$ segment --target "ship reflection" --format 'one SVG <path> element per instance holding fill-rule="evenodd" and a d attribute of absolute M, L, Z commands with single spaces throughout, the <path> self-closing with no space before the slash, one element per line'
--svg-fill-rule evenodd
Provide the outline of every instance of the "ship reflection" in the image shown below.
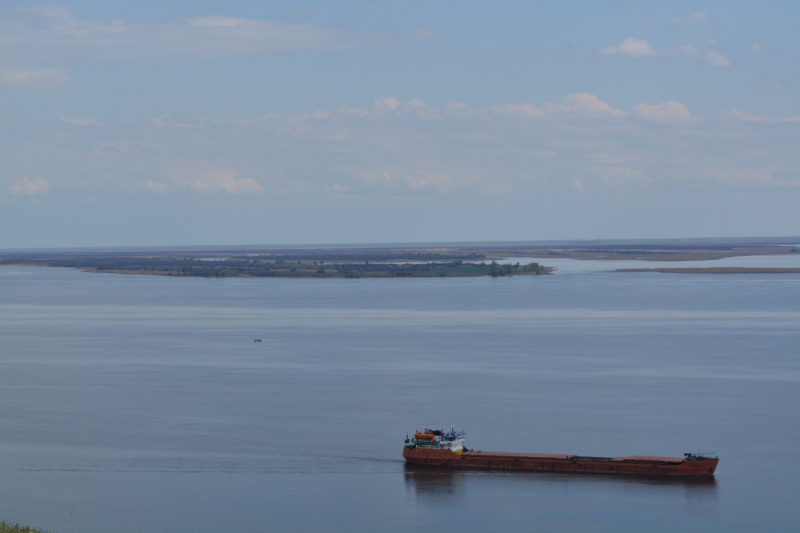
<path fill-rule="evenodd" d="M 464 490 L 466 472 L 449 469 L 422 466 L 406 463 L 404 466 L 404 475 L 406 487 L 415 492 L 418 497 L 426 498 L 437 495 L 450 495 L 462 493 Z"/>
<path fill-rule="evenodd" d="M 715 476 L 692 476 L 660 477 L 638 476 L 608 476 L 600 475 L 598 476 L 590 476 L 600 478 L 604 480 L 623 483 L 633 483 L 642 485 L 661 486 L 667 486 L 709 488 L 716 491 L 717 483 Z"/>
<path fill-rule="evenodd" d="M 615 487 L 626 492 L 630 489 L 638 490 L 642 489 L 668 493 L 675 495 L 681 494 L 690 499 L 697 497 L 703 499 L 716 497 L 717 482 L 714 476 L 690 477 L 662 477 L 574 474 L 473 470 L 457 470 L 405 463 L 404 468 L 404 476 L 406 487 L 424 500 L 439 495 L 457 495 L 466 492 L 467 485 L 491 479 L 498 480 L 506 478 L 520 489 L 519 482 L 532 485 L 570 483 L 578 483 L 595 486 L 604 484 L 609 488 Z"/>

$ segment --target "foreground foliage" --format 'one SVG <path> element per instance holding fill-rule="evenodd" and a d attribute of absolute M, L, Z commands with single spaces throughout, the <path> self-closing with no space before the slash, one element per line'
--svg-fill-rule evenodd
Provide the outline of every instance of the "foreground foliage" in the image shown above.
<path fill-rule="evenodd" d="M 17 523 L 13 524 L 5 521 L 0 521 L 0 533 L 51 533 L 37 527 L 33 528 L 26 526 L 22 526 Z"/>

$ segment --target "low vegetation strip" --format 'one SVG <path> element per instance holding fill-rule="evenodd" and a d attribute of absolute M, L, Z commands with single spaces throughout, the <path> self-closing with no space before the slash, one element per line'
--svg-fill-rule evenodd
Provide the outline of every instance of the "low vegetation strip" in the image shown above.
<path fill-rule="evenodd" d="M 75 268 L 90 272 L 191 277 L 270 277 L 313 278 L 456 277 L 530 275 L 546 274 L 554 270 L 535 263 L 501 265 L 493 261 L 489 264 L 469 262 L 484 256 L 472 253 L 459 255 L 423 253 L 373 254 L 356 253 L 335 255 L 340 259 L 332 260 L 315 257 L 303 259 L 287 259 L 285 255 L 280 257 L 261 255 L 238 255 L 212 258 L 150 253 L 51 253 L 46 255 L 24 254 L 0 257 L 0 265 L 19 266 L 42 266 Z M 381 260 L 360 259 L 368 255 Z"/>
<path fill-rule="evenodd" d="M 27 526 L 22 526 L 17 523 L 13 524 L 5 521 L 0 521 L 0 533 L 50 533 L 49 531 L 43 530 L 37 527 L 32 528 Z"/>
<path fill-rule="evenodd" d="M 459 261 L 448 263 L 422 263 L 396 264 L 375 263 L 353 264 L 305 264 L 301 262 L 293 263 L 254 263 L 238 264 L 225 261 L 212 266 L 194 265 L 175 267 L 168 266 L 152 268 L 135 266 L 130 268 L 99 269 L 94 267 L 82 267 L 84 271 L 130 274 L 160 275 L 190 277 L 262 277 L 307 278 L 375 278 L 408 277 L 457 277 L 531 275 L 550 274 L 554 269 L 542 266 L 537 263 L 508 265 L 463 263 Z"/>
<path fill-rule="evenodd" d="M 614 272 L 630 273 L 631 272 L 651 272 L 668 273 L 691 274 L 766 274 L 793 273 L 800 273 L 800 268 L 759 268 L 737 267 L 711 267 L 707 268 L 665 268 L 643 269 L 618 269 Z"/>
<path fill-rule="evenodd" d="M 231 258 L 248 260 L 257 259 L 264 261 L 268 261 L 276 259 L 310 261 L 322 259 L 331 262 L 344 261 L 348 262 L 379 261 L 423 261 L 466 260 L 485 259 L 486 255 L 482 253 L 443 253 L 421 252 L 373 253 L 360 252 L 339 253 L 327 250 L 324 254 L 314 253 L 300 253 L 296 252 L 290 253 L 251 255 L 235 255 Z"/>

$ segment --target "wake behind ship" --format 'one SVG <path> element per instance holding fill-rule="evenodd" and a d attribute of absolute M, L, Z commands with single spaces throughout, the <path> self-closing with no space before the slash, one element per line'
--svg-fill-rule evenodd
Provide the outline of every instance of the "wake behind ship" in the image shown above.
<path fill-rule="evenodd" d="M 476 468 L 549 472 L 665 476 L 713 476 L 720 458 L 707 453 L 685 453 L 683 458 L 677 457 L 635 456 L 609 458 L 558 454 L 492 452 L 468 450 L 464 447 L 465 431 L 458 432 L 453 428 L 448 432 L 427 429 L 423 432 L 416 432 L 413 438 L 406 438 L 403 451 L 403 458 L 410 463 L 451 468 Z"/>

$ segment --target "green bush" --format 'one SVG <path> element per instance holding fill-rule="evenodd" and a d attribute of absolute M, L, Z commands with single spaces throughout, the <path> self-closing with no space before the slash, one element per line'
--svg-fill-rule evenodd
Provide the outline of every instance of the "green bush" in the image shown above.
<path fill-rule="evenodd" d="M 33 528 L 25 526 L 20 526 L 18 523 L 14 524 L 4 521 L 0 521 L 0 533 L 51 533 L 37 527 Z"/>

